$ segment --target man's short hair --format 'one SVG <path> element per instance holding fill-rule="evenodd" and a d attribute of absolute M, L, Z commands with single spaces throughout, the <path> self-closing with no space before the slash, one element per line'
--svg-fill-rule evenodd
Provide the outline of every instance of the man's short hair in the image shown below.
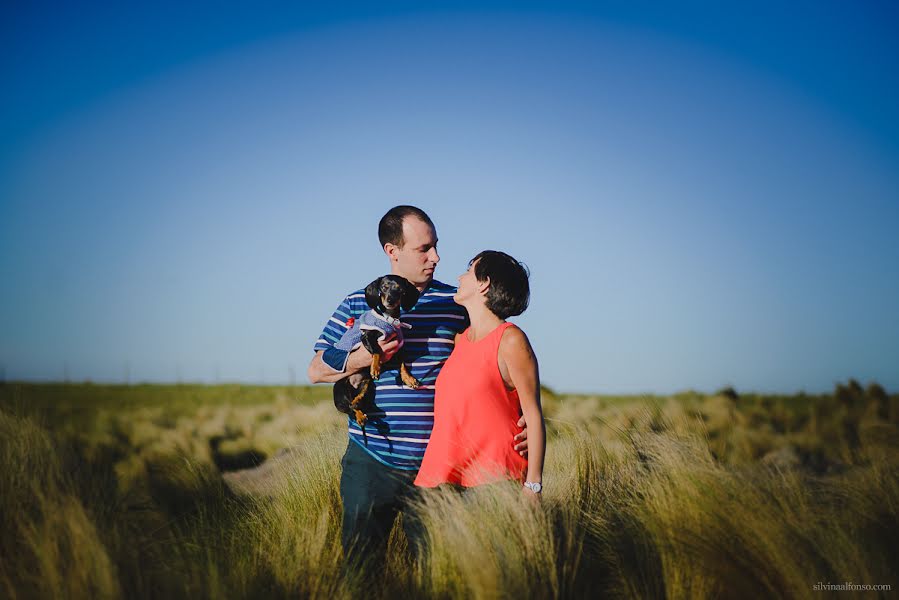
<path fill-rule="evenodd" d="M 498 317 L 502 319 L 522 314 L 529 305 L 529 270 L 525 265 L 507 254 L 499 251 L 486 250 L 480 253 L 469 262 L 469 267 L 476 262 L 474 273 L 477 280 L 482 282 L 489 279 L 490 283 L 486 296 L 486 307 Z"/>
<path fill-rule="evenodd" d="M 403 237 L 403 221 L 408 216 L 414 216 L 429 225 L 432 229 L 436 229 L 429 216 L 422 210 L 414 206 L 406 205 L 400 205 L 392 208 L 383 216 L 379 223 L 378 230 L 378 236 L 382 249 L 388 242 L 400 248 L 404 246 L 405 241 Z"/>

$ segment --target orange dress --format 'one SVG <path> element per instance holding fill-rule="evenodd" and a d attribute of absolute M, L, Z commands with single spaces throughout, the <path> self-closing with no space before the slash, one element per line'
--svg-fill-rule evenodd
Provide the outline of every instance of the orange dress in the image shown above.
<path fill-rule="evenodd" d="M 462 333 L 452 353 L 443 366 L 435 384 L 434 427 L 415 484 L 422 487 L 434 487 L 445 482 L 469 487 L 504 479 L 524 480 L 527 472 L 527 461 L 513 449 L 513 436 L 521 430 L 516 426 L 520 416 L 520 403 L 517 390 L 508 391 L 498 368 L 498 351 L 503 332 L 513 324 L 507 322 L 500 325 L 480 341 L 474 342 L 468 340 L 468 329 Z"/>

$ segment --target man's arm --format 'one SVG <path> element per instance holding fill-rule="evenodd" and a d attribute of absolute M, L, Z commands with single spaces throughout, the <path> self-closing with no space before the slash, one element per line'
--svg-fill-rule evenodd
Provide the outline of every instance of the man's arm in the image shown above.
<path fill-rule="evenodd" d="M 315 344 L 313 350 L 315 354 L 307 370 L 307 375 L 311 383 L 333 383 L 366 367 L 371 364 L 371 355 L 363 348 L 353 352 L 348 352 L 335 348 L 335 344 L 347 333 L 349 320 L 362 316 L 362 311 L 353 309 L 355 293 L 346 296 L 326 322 L 321 334 Z"/>
<path fill-rule="evenodd" d="M 356 372 L 370 367 L 372 360 L 372 356 L 362 344 L 360 347 L 350 353 L 347 359 L 346 368 L 342 371 L 338 371 L 322 361 L 323 350 L 317 351 L 308 368 L 307 375 L 311 383 L 333 383 Z M 389 361 L 397 351 L 399 343 L 395 338 L 388 341 L 380 340 L 379 344 L 384 356 L 384 362 Z"/>

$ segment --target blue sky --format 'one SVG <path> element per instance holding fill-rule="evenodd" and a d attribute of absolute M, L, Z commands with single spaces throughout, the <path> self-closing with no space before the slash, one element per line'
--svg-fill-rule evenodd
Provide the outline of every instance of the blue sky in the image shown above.
<path fill-rule="evenodd" d="M 261 381 L 303 381 L 313 342 L 337 301 L 388 269 L 375 237 L 378 218 L 394 204 L 414 203 L 429 212 L 437 224 L 442 259 L 436 278 L 452 283 L 473 255 L 486 247 L 507 251 L 531 266 L 531 308 L 517 320 L 535 344 L 545 383 L 562 391 L 641 393 L 734 386 L 741 391 L 822 391 L 851 376 L 899 389 L 899 241 L 899 90 L 897 11 L 886 3 L 682 4 L 667 7 L 628 2 L 589 5 L 430 3 L 329 6 L 291 3 L 207 6 L 158 3 L 141 8 L 96 4 L 5 8 L 0 24 L 0 277 L 0 366 L 6 379 Z"/>

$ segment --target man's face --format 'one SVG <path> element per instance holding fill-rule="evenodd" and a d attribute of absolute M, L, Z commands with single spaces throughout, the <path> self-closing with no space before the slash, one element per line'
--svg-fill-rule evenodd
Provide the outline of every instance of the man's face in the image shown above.
<path fill-rule="evenodd" d="M 403 220 L 403 230 L 404 244 L 401 248 L 388 243 L 385 249 L 390 257 L 392 272 L 406 278 L 417 287 L 421 288 L 429 284 L 433 277 L 436 266 L 440 259 L 437 250 L 437 238 L 435 230 L 429 225 L 416 217 L 410 216 Z"/>

